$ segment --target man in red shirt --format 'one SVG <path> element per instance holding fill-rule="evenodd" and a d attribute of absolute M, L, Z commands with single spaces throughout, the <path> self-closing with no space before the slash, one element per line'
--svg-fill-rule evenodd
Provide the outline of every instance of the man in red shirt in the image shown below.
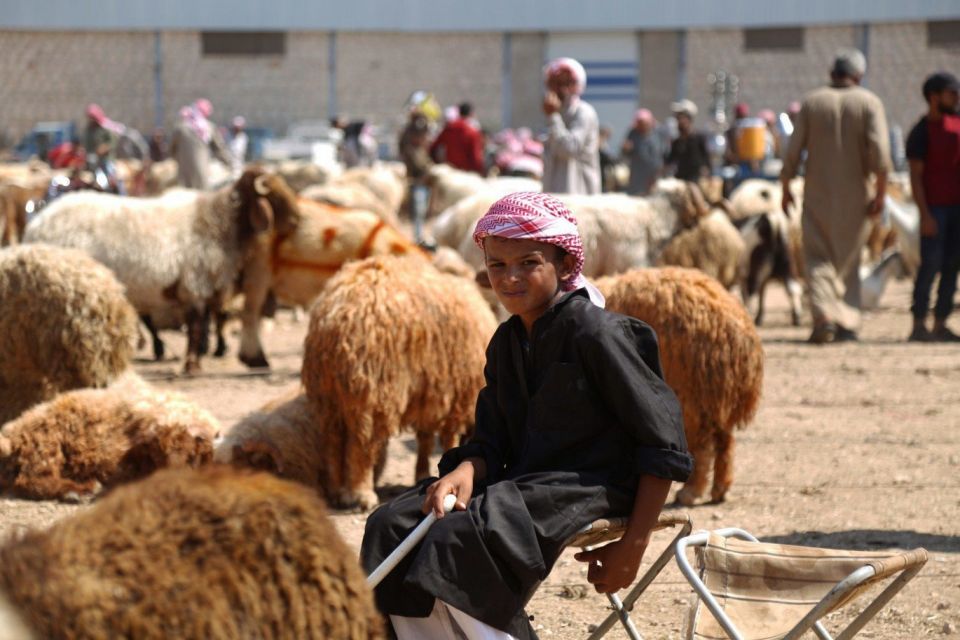
<path fill-rule="evenodd" d="M 960 337 L 946 328 L 946 320 L 952 310 L 960 262 L 960 116 L 958 110 L 960 83 L 952 74 L 940 72 L 929 76 L 923 84 L 923 95 L 928 104 L 928 112 L 912 129 L 907 139 L 906 154 L 909 161 L 912 192 L 920 213 L 921 261 L 914 287 L 912 312 L 914 320 L 910 341 L 960 341 Z M 929 306 L 931 287 L 938 272 L 940 276 L 932 331 L 927 330 L 925 322 Z"/>
<path fill-rule="evenodd" d="M 459 170 L 470 171 L 483 175 L 485 171 L 483 142 L 481 133 L 471 120 L 473 108 L 471 104 L 466 102 L 459 105 L 459 117 L 447 123 L 430 148 L 430 155 L 436 162 L 443 161 Z M 442 148 L 443 156 L 439 156 Z"/>

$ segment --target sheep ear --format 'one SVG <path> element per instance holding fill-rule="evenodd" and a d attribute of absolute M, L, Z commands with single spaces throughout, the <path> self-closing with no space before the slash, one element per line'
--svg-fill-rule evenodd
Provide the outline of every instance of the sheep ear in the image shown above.
<path fill-rule="evenodd" d="M 273 210 L 267 198 L 261 197 L 257 197 L 255 203 L 250 212 L 250 221 L 253 228 L 256 233 L 263 233 L 270 230 L 273 226 L 274 218 Z"/>
<path fill-rule="evenodd" d="M 4 436 L 0 436 L 0 457 L 9 457 L 12 453 L 12 443 L 9 438 Z"/>

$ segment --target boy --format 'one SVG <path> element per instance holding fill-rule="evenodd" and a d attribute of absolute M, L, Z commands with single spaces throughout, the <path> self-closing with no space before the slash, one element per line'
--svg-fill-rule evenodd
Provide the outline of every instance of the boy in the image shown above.
<path fill-rule="evenodd" d="M 584 256 L 574 217 L 558 199 L 543 193 L 516 193 L 497 201 L 477 225 L 474 240 L 484 249 L 489 278 L 499 300 L 513 316 L 499 327 L 487 349 L 486 386 L 478 397 L 475 433 L 468 443 L 447 452 L 440 461 L 441 479 L 426 481 L 377 510 L 369 517 L 360 554 L 366 571 L 372 571 L 430 509 L 440 517 L 423 541 L 375 590 L 377 606 L 389 616 L 398 638 L 535 638 L 523 610 L 541 580 L 545 579 L 570 535 L 600 517 L 631 514 L 627 534 L 619 541 L 576 557 L 589 564 L 588 579 L 602 593 L 615 592 L 632 582 L 672 481 L 684 481 L 692 470 L 677 399 L 662 379 L 656 339 L 651 329 L 640 321 L 604 311 L 602 295 L 580 275 Z M 443 517 L 442 500 L 449 493 L 457 496 L 456 510 Z"/>

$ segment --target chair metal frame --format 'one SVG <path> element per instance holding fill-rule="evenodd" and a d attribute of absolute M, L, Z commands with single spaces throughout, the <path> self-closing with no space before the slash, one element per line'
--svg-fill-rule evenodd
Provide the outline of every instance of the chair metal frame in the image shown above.
<path fill-rule="evenodd" d="M 606 595 L 614 610 L 596 627 L 587 640 L 600 640 L 619 620 L 630 640 L 644 640 L 629 615 L 635 603 L 669 562 L 676 544 L 683 538 L 689 535 L 692 529 L 692 522 L 687 514 L 676 514 L 662 513 L 654 531 L 680 526 L 680 530 L 647 570 L 639 579 L 623 599 L 616 593 Z M 620 539 L 627 529 L 628 518 L 616 518 L 607 520 L 600 520 L 590 524 L 578 531 L 565 546 L 575 546 L 588 551 L 604 542 L 611 542 Z"/>
<path fill-rule="evenodd" d="M 851 592 L 874 577 L 876 573 L 872 566 L 866 565 L 852 572 L 834 586 L 781 640 L 795 640 L 811 628 L 821 640 L 848 640 L 858 633 L 923 567 L 921 563 L 900 571 L 898 576 L 844 629 L 834 638 L 819 621 Z M 688 547 L 702 547 L 706 545 L 711 531 L 703 531 L 678 539 L 675 543 L 675 557 L 681 572 L 716 619 L 732 640 L 744 640 L 742 636 L 703 582 L 687 558 L 686 551 Z M 759 542 L 753 535 L 739 528 L 725 528 L 711 532 L 723 537 L 733 537 L 752 542 Z"/>

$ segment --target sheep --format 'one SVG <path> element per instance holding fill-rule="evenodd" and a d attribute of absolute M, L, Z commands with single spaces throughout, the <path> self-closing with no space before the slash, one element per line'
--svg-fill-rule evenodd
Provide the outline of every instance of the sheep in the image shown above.
<path fill-rule="evenodd" d="M 0 428 L 0 491 L 32 499 L 73 499 L 96 493 L 101 489 L 140 477 L 166 466 L 196 466 L 211 461 L 213 453 L 213 440 L 220 428 L 214 417 L 179 394 L 152 390 L 134 372 L 128 372 L 107 388 L 69 391 L 32 408 Z"/>
<path fill-rule="evenodd" d="M 599 279 L 596 284 L 606 297 L 607 309 L 634 317 L 649 324 L 658 335 L 664 378 L 677 395 L 682 407 L 687 442 L 695 461 L 693 474 L 677 495 L 677 501 L 686 506 L 692 505 L 706 489 L 711 463 L 714 468 L 711 496 L 714 502 L 722 502 L 732 483 L 734 430 L 746 426 L 756 414 L 762 389 L 764 356 L 760 338 L 744 307 L 715 280 L 697 270 L 670 267 L 659 269 L 638 269 L 617 276 Z"/>
<path fill-rule="evenodd" d="M 50 168 L 45 162 L 35 159 L 26 162 L 0 162 L 0 184 L 14 184 L 28 188 L 41 187 L 46 187 L 55 173 Z"/>
<path fill-rule="evenodd" d="M 348 261 L 376 255 L 423 255 L 422 251 L 393 226 L 368 211 L 342 208 L 299 198 L 298 207 L 301 215 L 296 229 L 286 236 L 262 237 L 250 252 L 243 280 L 244 306 L 241 316 L 242 323 L 240 359 L 251 366 L 269 366 L 259 335 L 260 311 L 270 291 L 283 303 L 305 307 L 310 305 L 330 278 Z"/>
<path fill-rule="evenodd" d="M 718 280 L 725 288 L 729 289 L 740 282 L 741 261 L 745 252 L 745 244 L 738 230 L 733 225 L 724 211 L 718 208 L 699 221 L 694 226 L 675 235 L 664 248 L 658 260 L 659 265 L 696 268 Z"/>
<path fill-rule="evenodd" d="M 691 226 L 710 211 L 697 186 L 680 181 L 661 181 L 665 186 L 649 198 L 637 198 L 620 194 L 582 195 L 559 195 L 560 200 L 576 215 L 586 257 L 583 273 L 587 278 L 614 274 L 633 268 L 653 265 L 665 245 L 680 229 Z M 470 265 L 479 271 L 484 269 L 483 254 L 474 244 L 472 236 L 476 222 L 498 198 L 491 192 L 482 192 L 462 200 L 438 218 L 432 231 L 438 243 L 457 249 Z"/>
<path fill-rule="evenodd" d="M 431 190 L 430 201 L 426 218 L 431 219 L 463 199 L 476 193 L 485 192 L 500 196 L 504 196 L 514 192 L 527 191 L 542 191 L 542 182 L 530 178 L 512 177 L 485 178 L 479 174 L 459 170 L 445 164 L 434 164 L 428 172 L 426 181 Z"/>
<path fill-rule="evenodd" d="M 320 425 L 312 405 L 299 384 L 230 427 L 215 445 L 213 461 L 217 463 L 268 471 L 278 476 L 313 488 L 321 492 L 325 491 L 321 471 L 320 450 Z"/>
<path fill-rule="evenodd" d="M 63 196 L 41 212 L 28 226 L 25 236 L 26 242 L 43 242 L 82 249 L 112 269 L 127 289 L 127 296 L 144 319 L 171 306 L 185 313 L 188 329 L 188 350 L 184 371 L 190 374 L 200 369 L 200 348 L 209 310 L 222 303 L 235 286 L 248 253 L 258 240 L 289 234 L 295 227 L 299 215 L 295 196 L 279 177 L 249 168 L 234 185 L 212 193 L 179 190 L 156 199 L 129 198 L 97 193 L 79 193 Z"/>
<path fill-rule="evenodd" d="M 301 197 L 347 208 L 368 210 L 376 214 L 385 222 L 395 227 L 399 226 L 398 213 L 406 191 L 404 180 L 393 168 L 383 165 L 377 165 L 373 167 L 358 167 L 350 169 L 324 184 L 311 187 L 300 192 Z"/>
<path fill-rule="evenodd" d="M 22 245 L 0 250 L 0 425 L 12 419 L 31 406 L 54 397 L 58 392 L 81 388 L 105 386 L 118 377 L 128 366 L 133 354 L 138 334 L 136 313 L 125 297 L 123 287 L 109 270 L 80 251 L 42 245 Z"/>
<path fill-rule="evenodd" d="M 741 269 L 741 294 L 745 305 L 749 308 L 757 307 L 754 318 L 755 326 L 761 326 L 764 319 L 765 301 L 765 289 L 770 280 L 775 279 L 782 281 L 787 292 L 793 326 L 800 326 L 801 319 L 803 287 L 800 283 L 800 265 L 804 264 L 798 254 L 802 254 L 800 231 L 792 227 L 790 219 L 779 209 L 742 219 L 738 223 L 745 247 Z"/>
<path fill-rule="evenodd" d="M 173 158 L 169 158 L 164 160 L 150 163 L 145 169 L 144 184 L 145 195 L 150 196 L 156 196 L 177 185 L 178 165 L 177 161 Z"/>
<path fill-rule="evenodd" d="M 442 274 L 422 260 L 397 257 L 378 257 L 346 265 L 331 281 L 313 306 L 304 347 L 304 361 L 301 378 L 307 395 L 322 426 L 320 449 L 328 494 L 337 504 L 368 509 L 377 503 L 371 472 L 391 436 L 407 426 L 418 433 L 418 478 L 427 475 L 426 459 L 433 446 L 433 434 L 438 434 L 445 449 L 451 447 L 456 437 L 471 427 L 477 394 L 483 385 L 484 350 L 497 325 L 492 313 L 473 282 L 451 275 Z"/>
<path fill-rule="evenodd" d="M 324 184 L 333 178 L 337 172 L 334 167 L 322 166 L 308 160 L 283 160 L 270 166 L 271 170 L 284 179 L 291 189 L 298 193 L 312 186 Z"/>
<path fill-rule="evenodd" d="M 262 473 L 251 473 L 218 466 L 199 470 L 164 470 L 143 481 L 116 489 L 90 509 L 56 523 L 47 531 L 32 531 L 5 543 L 0 552 L 0 601 L 23 622 L 35 638 L 160 638 L 385 639 L 383 624 L 354 553 L 339 536 L 321 499 L 312 491 Z"/>
<path fill-rule="evenodd" d="M 28 216 L 46 195 L 46 186 L 27 187 L 14 184 L 1 184 L 0 189 L 0 247 L 16 245 L 20 242 L 26 225 Z"/>

